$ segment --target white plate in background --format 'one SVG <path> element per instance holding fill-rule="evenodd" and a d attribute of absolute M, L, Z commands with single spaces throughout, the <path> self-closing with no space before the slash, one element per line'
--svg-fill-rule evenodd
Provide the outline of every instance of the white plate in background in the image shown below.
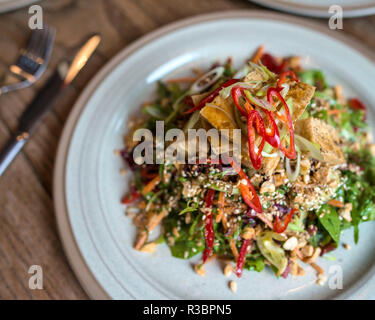
<path fill-rule="evenodd" d="M 30 5 L 39 1 L 41 0 L 0 0 L 0 13 L 17 9 Z"/>
<path fill-rule="evenodd" d="M 375 0 L 248 0 L 260 5 L 287 12 L 295 14 L 316 17 L 327 18 L 332 16 L 332 13 L 328 12 L 329 7 L 333 5 L 338 5 L 342 7 L 344 16 L 348 18 L 353 17 L 367 16 L 375 14 Z"/>
<path fill-rule="evenodd" d="M 136 234 L 136 228 L 125 214 L 125 209 L 120 200 L 127 190 L 130 176 L 119 175 L 124 162 L 112 152 L 123 147 L 123 139 L 130 114 L 137 110 L 142 102 L 149 99 L 155 89 L 156 81 L 161 78 L 185 74 L 194 66 L 206 67 L 218 60 L 224 61 L 228 56 L 232 56 L 237 65 L 242 64 L 260 44 L 266 45 L 267 51 L 279 55 L 302 55 L 307 66 L 323 69 L 329 82 L 343 84 L 346 94 L 359 96 L 369 107 L 374 108 L 375 94 L 372 83 L 375 76 L 375 67 L 368 52 L 359 45 L 347 40 L 338 34 L 297 18 L 278 14 L 244 10 L 221 13 L 217 13 L 190 18 L 164 27 L 140 39 L 120 53 L 101 70 L 84 91 L 75 106 L 66 124 L 58 150 L 54 176 L 54 199 L 59 232 L 68 258 L 83 287 L 92 298 L 141 299 L 304 299 L 359 298 L 374 297 L 375 243 L 374 222 L 362 224 L 359 245 L 353 245 L 353 230 L 345 231 L 342 242 L 351 244 L 352 250 L 346 251 L 341 248 L 335 251 L 336 261 L 318 260 L 328 273 L 330 265 L 338 265 L 343 268 L 344 290 L 335 290 L 315 285 L 316 274 L 312 269 L 306 268 L 308 276 L 278 280 L 269 270 L 259 273 L 246 271 L 241 279 L 232 278 L 239 284 L 236 296 L 228 288 L 228 278 L 224 277 L 221 267 L 215 263 L 207 265 L 205 278 L 195 275 L 191 261 L 173 258 L 165 244 L 159 246 L 154 254 L 147 254 L 136 251 L 132 248 Z M 375 113 L 370 112 L 371 120 Z"/>

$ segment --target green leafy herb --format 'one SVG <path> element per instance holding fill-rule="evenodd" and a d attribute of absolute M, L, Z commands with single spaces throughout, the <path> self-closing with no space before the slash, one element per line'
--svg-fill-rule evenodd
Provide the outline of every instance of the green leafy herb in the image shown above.
<path fill-rule="evenodd" d="M 194 204 L 193 206 L 190 206 L 190 199 L 187 203 L 186 207 L 177 214 L 182 215 L 189 212 L 193 212 L 197 210 L 198 208 L 198 204 Z"/>
<path fill-rule="evenodd" d="M 337 213 L 335 209 L 331 206 L 327 205 L 323 205 L 317 213 L 318 218 L 323 227 L 324 227 L 335 242 L 338 243 L 340 239 L 340 235 L 341 229 L 340 224 L 341 222 Z"/>

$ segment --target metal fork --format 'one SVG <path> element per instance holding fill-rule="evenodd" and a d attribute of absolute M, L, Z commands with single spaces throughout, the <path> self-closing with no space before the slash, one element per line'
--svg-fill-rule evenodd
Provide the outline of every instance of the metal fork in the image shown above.
<path fill-rule="evenodd" d="M 12 75 L 16 77 L 12 82 L 3 86 L 0 85 L 0 95 L 12 91 L 21 89 L 30 86 L 38 80 L 45 71 L 49 61 L 53 45 L 55 34 L 55 29 L 44 24 L 43 29 L 33 30 L 26 50 L 22 50 L 20 56 L 15 64 L 10 66 L 8 80 Z"/>

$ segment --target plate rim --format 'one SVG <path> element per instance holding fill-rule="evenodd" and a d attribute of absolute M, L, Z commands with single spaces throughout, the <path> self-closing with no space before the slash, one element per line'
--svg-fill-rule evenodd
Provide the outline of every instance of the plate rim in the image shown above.
<path fill-rule="evenodd" d="M 4 13 L 10 11 L 22 8 L 36 3 L 40 1 L 41 0 L 8 0 L 7 2 L 1 3 L 0 4 L 0 13 Z"/>
<path fill-rule="evenodd" d="M 311 22 L 299 17 L 293 17 L 280 13 L 275 13 L 262 10 L 239 10 L 223 11 L 199 15 L 183 19 L 166 25 L 150 33 L 146 34 L 120 51 L 104 65 L 92 79 L 81 93 L 72 108 L 63 129 L 59 142 L 55 160 L 53 176 L 53 193 L 55 216 L 59 237 L 69 264 L 80 284 L 90 298 L 95 299 L 112 299 L 99 283 L 85 261 L 74 236 L 67 207 L 65 190 L 66 182 L 66 164 L 70 147 L 70 143 L 81 114 L 85 108 L 88 101 L 105 78 L 124 60 L 141 48 L 156 39 L 179 29 L 205 22 L 226 19 L 246 18 L 255 19 L 268 19 L 300 25 L 329 36 L 342 42 L 366 58 L 375 63 L 375 55 L 367 48 L 353 38 L 338 33 L 334 34 L 315 22 Z M 339 294 L 335 299 L 346 299 L 358 292 L 375 273 L 375 265 L 363 277 L 348 288 L 345 293 Z"/>
<path fill-rule="evenodd" d="M 328 18 L 331 16 L 327 10 L 327 8 L 323 8 L 316 6 L 304 4 L 300 4 L 296 3 L 291 4 L 278 0 L 248 0 L 264 7 L 267 7 L 289 13 L 306 16 L 318 18 Z M 375 14 L 375 5 L 357 5 L 343 6 L 343 10 L 344 18 L 352 18 L 373 15 Z"/>

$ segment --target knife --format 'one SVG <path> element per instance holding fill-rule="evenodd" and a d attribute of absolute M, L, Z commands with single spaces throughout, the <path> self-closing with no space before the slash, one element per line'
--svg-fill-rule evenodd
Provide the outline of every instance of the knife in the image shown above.
<path fill-rule="evenodd" d="M 21 116 L 17 131 L 10 139 L 0 154 L 0 177 L 4 172 L 28 140 L 37 127 L 40 122 L 49 110 L 52 109 L 61 93 L 63 93 L 66 87 L 73 81 L 92 55 L 98 46 L 101 40 L 100 35 L 96 34 L 88 39 L 75 56 L 71 63 L 67 61 L 62 61 L 58 66 L 55 72 L 49 79 L 46 84 L 37 95 Z"/>

